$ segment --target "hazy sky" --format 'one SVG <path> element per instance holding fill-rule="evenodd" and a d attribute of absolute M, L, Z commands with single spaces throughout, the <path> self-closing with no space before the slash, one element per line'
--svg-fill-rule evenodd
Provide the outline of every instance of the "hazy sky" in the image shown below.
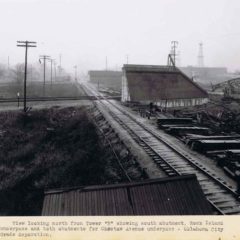
<path fill-rule="evenodd" d="M 234 0 L 0 0 L 0 62 L 6 63 L 9 55 L 10 65 L 24 61 L 24 49 L 16 47 L 16 40 L 30 40 L 37 41 L 37 48 L 29 50 L 29 62 L 36 62 L 40 54 L 50 55 L 59 61 L 59 54 L 62 54 L 62 65 L 70 71 L 74 71 L 73 66 L 77 64 L 79 72 L 91 69 L 105 69 L 105 57 L 108 56 L 108 67 L 113 69 L 120 68 L 126 61 L 126 55 L 129 55 L 129 63 L 136 64 L 166 64 L 172 40 L 177 40 L 179 44 L 178 49 L 180 51 L 181 65 L 197 65 L 198 47 L 199 43 L 203 41 L 204 60 L 205 66 L 226 66 L 231 70 L 240 69 L 240 0 Z"/>

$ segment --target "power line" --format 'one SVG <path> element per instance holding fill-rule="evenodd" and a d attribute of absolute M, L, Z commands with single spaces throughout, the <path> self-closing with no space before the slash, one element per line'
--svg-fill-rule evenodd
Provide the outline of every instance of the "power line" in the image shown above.
<path fill-rule="evenodd" d="M 24 82 L 24 112 L 28 111 L 27 110 L 26 103 L 26 90 L 27 74 L 27 64 L 28 48 L 31 47 L 36 47 L 36 42 L 30 41 L 17 41 L 17 47 L 25 47 L 25 65 Z"/>

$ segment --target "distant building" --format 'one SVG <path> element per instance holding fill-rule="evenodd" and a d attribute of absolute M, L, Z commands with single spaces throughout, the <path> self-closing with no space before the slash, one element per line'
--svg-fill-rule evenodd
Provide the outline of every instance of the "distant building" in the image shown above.
<path fill-rule="evenodd" d="M 122 102 L 139 102 L 144 104 L 148 104 L 151 102 L 163 107 L 181 107 L 199 105 L 203 104 L 208 102 L 208 93 L 199 86 L 177 68 L 172 66 L 139 65 L 123 65 L 122 92 Z"/>
<path fill-rule="evenodd" d="M 202 215 L 213 214 L 210 203 L 207 200 L 203 192 L 195 175 L 185 175 L 185 176 L 162 178 L 162 179 L 147 180 L 139 182 L 109 185 L 91 186 L 60 189 L 55 189 L 45 192 L 42 214 L 44 216 L 112 216 L 135 215 Z"/>
<path fill-rule="evenodd" d="M 194 81 L 196 81 L 205 84 L 214 84 L 219 83 L 228 79 L 229 79 L 229 75 L 226 67 L 200 67 L 188 66 L 186 67 L 180 67 L 180 70 L 184 72 L 187 76 L 194 79 Z"/>
<path fill-rule="evenodd" d="M 92 83 L 99 85 L 99 87 L 108 88 L 109 88 L 116 91 L 121 91 L 122 72 L 120 71 L 105 71 L 96 70 L 92 71 L 89 71 L 88 73 L 91 84 Z"/>

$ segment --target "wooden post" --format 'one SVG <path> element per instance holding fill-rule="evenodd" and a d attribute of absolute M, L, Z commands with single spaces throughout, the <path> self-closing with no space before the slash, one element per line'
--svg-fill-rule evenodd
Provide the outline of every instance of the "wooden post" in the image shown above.
<path fill-rule="evenodd" d="M 19 47 L 25 47 L 25 65 L 24 82 L 24 112 L 28 111 L 27 110 L 26 102 L 26 98 L 27 92 L 26 94 L 27 89 L 26 91 L 27 75 L 27 61 L 28 51 L 28 47 L 36 47 L 36 42 L 28 41 L 17 41 L 18 44 L 16 45 Z"/>

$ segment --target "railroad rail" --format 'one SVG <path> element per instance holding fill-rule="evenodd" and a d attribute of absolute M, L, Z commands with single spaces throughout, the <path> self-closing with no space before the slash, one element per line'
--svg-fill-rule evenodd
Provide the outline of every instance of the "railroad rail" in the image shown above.
<path fill-rule="evenodd" d="M 104 108 L 130 135 L 145 151 L 159 167 L 162 170 L 169 176 L 173 176 L 191 174 L 195 174 L 200 184 L 205 195 L 209 202 L 218 213 L 223 215 L 240 214 L 240 203 L 238 194 L 233 190 L 231 186 L 228 186 L 226 182 L 220 178 L 214 173 L 198 161 L 195 156 L 190 153 L 180 149 L 177 145 L 175 145 L 168 140 L 167 137 L 161 135 L 155 131 L 150 127 L 146 126 L 137 119 L 129 112 L 122 107 L 106 99 L 94 89 L 89 87 L 83 86 L 87 94 L 93 94 L 99 99 L 96 103 L 99 109 Z"/>

